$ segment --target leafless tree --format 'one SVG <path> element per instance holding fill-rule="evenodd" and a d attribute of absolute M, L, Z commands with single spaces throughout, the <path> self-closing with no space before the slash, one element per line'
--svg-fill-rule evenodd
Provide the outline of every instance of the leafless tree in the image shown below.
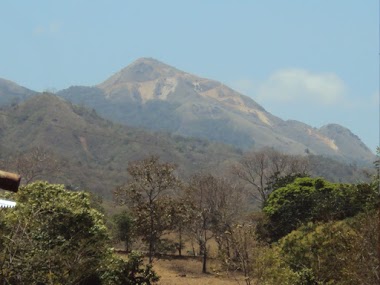
<path fill-rule="evenodd" d="M 129 165 L 128 170 L 131 180 L 128 184 L 118 187 L 115 191 L 116 199 L 119 204 L 129 204 L 136 220 L 136 224 L 138 231 L 148 243 L 149 249 L 149 262 L 152 262 L 156 247 L 161 235 L 169 226 L 170 220 L 167 216 L 169 209 L 170 199 L 169 195 L 171 190 L 174 190 L 180 186 L 180 182 L 175 175 L 176 166 L 169 163 L 160 163 L 158 156 L 151 156 L 146 159 L 134 162 Z"/>
<path fill-rule="evenodd" d="M 193 176 L 186 190 L 187 201 L 192 205 L 191 209 L 193 218 L 188 230 L 194 236 L 198 243 L 203 259 L 202 270 L 203 274 L 207 272 L 207 265 L 208 251 L 207 244 L 212 238 L 216 239 L 220 248 L 223 244 L 223 236 L 236 219 L 243 208 L 241 194 L 235 186 L 226 179 L 216 177 L 210 174 L 198 174 Z"/>
<path fill-rule="evenodd" d="M 269 195 L 273 190 L 273 183 L 278 179 L 282 177 L 299 174 L 306 175 L 308 171 L 308 161 L 305 157 L 284 154 L 271 148 L 265 148 L 256 152 L 246 153 L 240 162 L 233 166 L 232 173 L 234 174 L 252 187 L 252 196 L 260 202 L 262 207 L 263 207 Z"/>
<path fill-rule="evenodd" d="M 227 233 L 226 237 L 229 241 L 230 245 L 230 248 L 233 252 L 233 256 L 223 251 L 221 255 L 223 261 L 227 268 L 227 270 L 233 270 L 240 269 L 245 277 L 245 281 L 246 285 L 251 285 L 252 279 L 252 271 L 255 248 L 259 246 L 256 238 L 255 227 L 252 225 L 242 223 L 244 224 L 234 224 L 231 228 Z"/>
<path fill-rule="evenodd" d="M 46 178 L 50 178 L 57 175 L 61 172 L 62 162 L 52 153 L 45 149 L 41 147 L 36 147 L 27 151 L 7 158 L 1 162 L 2 168 L 11 170 L 21 175 L 22 178 L 21 183 L 28 184 L 38 179 Z"/>

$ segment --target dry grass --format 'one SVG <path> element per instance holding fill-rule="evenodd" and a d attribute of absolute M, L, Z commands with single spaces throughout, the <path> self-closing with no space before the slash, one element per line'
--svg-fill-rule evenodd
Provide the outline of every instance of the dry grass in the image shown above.
<path fill-rule="evenodd" d="M 245 284 L 243 276 L 241 274 L 237 274 L 221 272 L 217 263 L 212 260 L 209 261 L 208 268 L 209 273 L 205 274 L 201 274 L 202 264 L 201 259 L 189 257 L 179 258 L 167 258 L 154 259 L 153 267 L 154 269 L 160 277 L 159 285 L 175 285 L 179 284 L 190 285 L 232 285 Z"/>
<path fill-rule="evenodd" d="M 164 255 L 160 257 L 156 257 L 153 261 L 153 269 L 160 277 L 159 285 L 230 285 L 245 285 L 244 276 L 239 272 L 226 272 L 222 269 L 219 261 L 215 258 L 217 251 L 217 243 L 213 240 L 208 241 L 208 251 L 211 257 L 207 261 L 207 274 L 202 274 L 202 257 L 189 255 L 194 250 L 198 253 L 199 249 L 197 245 L 192 246 L 190 239 L 184 238 L 185 245 L 182 251 L 184 255 L 180 258 L 177 253 L 173 254 Z M 164 237 L 170 240 L 175 241 L 177 237 L 174 233 L 167 233 Z M 148 260 L 146 258 L 143 263 L 147 264 Z M 120 253 L 121 256 L 126 257 L 124 254 Z M 138 246 L 136 243 L 134 247 Z"/>

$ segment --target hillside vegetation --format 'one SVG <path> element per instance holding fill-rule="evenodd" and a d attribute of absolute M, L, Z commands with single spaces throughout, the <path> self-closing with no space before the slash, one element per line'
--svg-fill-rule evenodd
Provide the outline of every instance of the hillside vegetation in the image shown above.
<path fill-rule="evenodd" d="M 0 111 L 0 157 L 3 161 L 3 168 L 12 171 L 20 171 L 20 167 L 15 165 L 18 160 L 26 156 L 37 148 L 49 155 L 51 163 L 50 168 L 57 169 L 53 176 L 51 170 L 48 176 L 42 172 L 36 179 L 47 179 L 52 182 L 64 183 L 74 189 L 87 189 L 108 199 L 112 198 L 112 192 L 115 187 L 125 182 L 127 178 L 126 170 L 130 162 L 143 158 L 149 155 L 157 155 L 165 161 L 171 161 L 179 166 L 177 171 L 180 176 L 186 178 L 197 172 L 208 171 L 219 174 L 228 173 L 231 166 L 243 157 L 244 152 L 234 147 L 197 138 L 187 138 L 163 132 L 151 132 L 138 128 L 119 125 L 99 117 L 95 111 L 71 104 L 51 94 L 42 94 L 19 104 L 7 107 L 3 107 Z M 359 166 L 345 164 L 331 159 L 318 156 L 310 156 L 310 173 L 315 176 L 322 176 L 334 181 L 355 182 L 369 179 Z"/>
<path fill-rule="evenodd" d="M 115 187 L 125 181 L 126 175 L 126 169 L 130 161 L 140 159 L 148 155 L 159 155 L 163 160 L 174 161 L 180 166 L 178 172 L 182 177 L 198 171 L 209 169 L 216 171 L 221 170 L 225 164 L 238 158 L 242 154 L 238 149 L 225 145 L 195 138 L 185 138 L 164 133 L 154 133 L 135 128 L 118 125 L 99 117 L 95 112 L 71 104 L 53 95 L 43 94 L 15 106 L 2 109 L 0 113 L 0 136 L 1 158 L 8 161 L 15 161 L 17 156 L 38 147 L 43 149 L 61 164 L 59 176 L 53 177 L 39 177 L 70 185 L 75 188 L 88 189 L 103 196 L 110 198 Z M 4 166 L 9 170 L 18 170 L 12 168 L 10 163 Z"/>
<path fill-rule="evenodd" d="M 98 201 L 91 198 L 89 193 L 67 189 L 64 185 L 56 185 L 45 182 L 34 182 L 22 187 L 18 193 L 4 194 L 0 196 L 16 201 L 17 206 L 0 212 L 0 281 L 4 284 L 54 284 L 91 285 L 196 284 L 258 284 L 275 285 L 279 284 L 300 285 L 339 284 L 379 284 L 379 260 L 377 255 L 379 184 L 379 176 L 374 176 L 369 183 L 349 184 L 333 183 L 321 178 L 311 178 L 302 172 L 303 162 L 272 150 L 266 150 L 240 161 L 236 169 L 248 173 L 257 173 L 254 180 L 246 180 L 252 185 L 247 190 L 235 180 L 205 172 L 197 174 L 186 180 L 180 179 L 176 174 L 177 165 L 161 161 L 155 156 L 131 162 L 128 167 L 129 181 L 115 189 L 116 201 L 125 210 L 106 220 Z M 250 198 L 256 199 L 261 191 L 268 191 L 260 211 L 249 208 Z M 125 252 L 117 254 L 111 246 L 124 242 Z M 264 177 L 256 172 L 260 159 L 265 162 Z M 285 167 L 279 172 L 275 171 L 279 163 Z M 261 187 L 256 181 L 264 181 Z M 239 174 L 239 179 L 244 180 L 244 176 Z M 144 260 L 141 253 L 147 255 Z"/>
<path fill-rule="evenodd" d="M 233 147 L 196 138 L 189 138 L 118 125 L 99 117 L 95 111 L 73 105 L 51 94 L 42 94 L 22 103 L 2 109 L 0 113 L 1 168 L 22 173 L 24 185 L 17 194 L 0 194 L 17 202 L 17 207 L 0 212 L 0 281 L 6 284 L 70 284 L 74 285 L 171 284 L 267 284 L 311 285 L 324 284 L 377 284 L 379 263 L 376 253 L 378 232 L 377 215 L 379 180 L 373 168 L 365 172 L 355 164 L 347 165 L 329 158 L 315 155 L 293 155 L 280 152 L 272 148 L 265 148 L 252 152 L 245 152 Z M 113 246 L 123 246 L 123 254 L 116 254 Z M 41 179 L 64 184 L 60 185 L 34 181 Z M 90 192 L 106 198 L 106 204 Z M 332 177 L 334 181 L 313 176 Z"/>

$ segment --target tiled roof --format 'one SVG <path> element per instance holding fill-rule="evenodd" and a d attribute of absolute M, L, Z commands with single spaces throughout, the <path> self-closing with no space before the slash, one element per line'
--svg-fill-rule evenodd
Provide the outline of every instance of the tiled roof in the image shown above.
<path fill-rule="evenodd" d="M 6 200 L 0 199 L 0 208 L 12 208 L 16 206 L 16 202 Z"/>

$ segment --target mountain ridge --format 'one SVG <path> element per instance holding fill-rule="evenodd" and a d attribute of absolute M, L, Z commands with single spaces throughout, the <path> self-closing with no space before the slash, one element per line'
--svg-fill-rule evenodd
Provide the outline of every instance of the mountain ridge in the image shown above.
<path fill-rule="evenodd" d="M 63 183 L 67 185 L 76 185 L 83 189 L 88 189 L 110 199 L 114 188 L 126 182 L 128 162 L 145 158 L 149 155 L 158 155 L 162 160 L 179 164 L 178 173 L 185 177 L 203 169 L 215 170 L 220 169 L 229 161 L 236 160 L 240 155 L 239 151 L 230 146 L 194 139 L 177 137 L 162 133 L 152 133 L 141 129 L 115 124 L 102 118 L 93 110 L 78 106 L 51 94 L 40 94 L 0 112 L 0 160 L 10 156 L 14 157 L 19 153 L 27 152 L 34 148 L 39 147 L 56 155 L 57 160 L 63 163 L 62 167 L 63 171 L 59 178 L 49 177 L 44 178 L 56 183 Z"/>
<path fill-rule="evenodd" d="M 108 199 L 112 199 L 112 189 L 126 182 L 128 164 L 133 161 L 144 158 L 150 155 L 158 155 L 162 161 L 172 162 L 178 165 L 177 173 L 180 177 L 185 179 L 196 173 L 204 171 L 221 175 L 230 175 L 229 171 L 234 163 L 242 158 L 244 153 L 240 150 L 231 146 L 196 138 L 187 138 L 166 133 L 152 132 L 132 127 L 117 124 L 100 117 L 95 111 L 69 102 L 51 94 L 43 93 L 0 111 L 0 167 L 14 172 L 18 169 L 11 169 L 9 164 L 1 160 L 9 158 L 13 161 L 20 154 L 30 151 L 38 147 L 53 155 L 53 159 L 60 163 L 61 173 L 56 176 L 39 177 L 54 183 L 63 183 L 73 189 L 88 189 Z M 311 167 L 311 174 L 315 176 L 323 175 L 326 179 L 335 180 L 340 179 L 351 183 L 365 179 L 363 173 L 353 165 L 342 164 L 334 160 L 312 155 L 308 155 Z"/>
<path fill-rule="evenodd" d="M 314 154 L 324 154 L 341 160 L 350 161 L 357 160 L 361 162 L 370 161 L 373 157 L 373 153 L 361 142 L 359 138 L 346 133 L 345 137 L 350 139 L 350 143 L 341 138 L 337 144 L 334 139 L 334 132 L 316 128 L 297 121 L 285 121 L 267 111 L 251 98 L 238 92 L 218 81 L 203 78 L 177 69 L 152 58 L 142 58 L 133 62 L 98 85 L 92 91 L 97 94 L 95 97 L 85 96 L 78 90 L 63 90 L 57 94 L 76 103 L 80 103 L 96 109 L 103 116 L 121 123 L 127 123 L 152 130 L 167 131 L 180 135 L 200 137 L 238 146 L 246 150 L 263 147 L 268 145 L 285 152 L 296 154 L 307 152 Z M 351 148 L 344 145 L 352 144 Z M 103 111 L 107 109 L 112 111 Z M 161 125 L 156 122 L 160 121 Z"/>
<path fill-rule="evenodd" d="M 304 123 L 292 120 L 285 121 L 267 111 L 251 98 L 238 92 L 218 81 L 204 78 L 185 72 L 152 58 L 141 58 L 112 75 L 107 79 L 97 85 L 91 87 L 83 86 L 72 86 L 56 93 L 57 95 L 73 103 L 93 108 L 103 117 L 119 123 L 155 131 L 165 131 L 176 135 L 201 138 L 233 145 L 244 150 L 253 150 L 268 146 L 292 154 L 305 154 L 326 155 L 346 162 L 367 163 L 373 161 L 374 155 L 360 139 L 345 127 L 337 128 L 335 124 L 329 124 L 320 128 L 315 128 Z"/>
<path fill-rule="evenodd" d="M 2 105 L 6 105 L 15 104 L 37 94 L 37 92 L 31 90 L 25 87 L 21 86 L 14 82 L 6 79 L 0 78 L 0 106 Z"/>

